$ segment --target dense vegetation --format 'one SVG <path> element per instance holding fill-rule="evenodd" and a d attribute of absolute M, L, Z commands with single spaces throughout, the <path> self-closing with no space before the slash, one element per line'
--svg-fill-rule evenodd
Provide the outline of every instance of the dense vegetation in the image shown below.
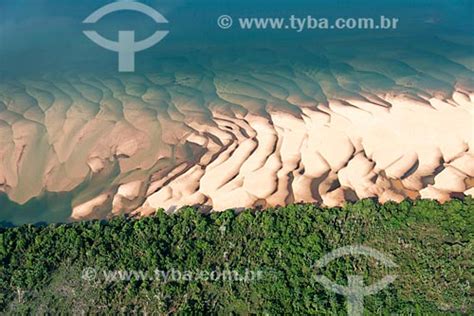
<path fill-rule="evenodd" d="M 430 200 L 410 202 L 378 204 L 368 199 L 340 208 L 321 208 L 314 205 L 295 205 L 262 211 L 246 211 L 237 215 L 231 211 L 203 215 L 190 208 L 184 208 L 178 214 L 168 215 L 159 210 L 155 216 L 139 219 L 115 218 L 108 221 L 96 221 L 40 226 L 29 225 L 0 229 L 0 309 L 7 313 L 123 313 L 144 312 L 158 314 L 277 314 L 346 314 L 345 297 L 332 293 L 316 281 L 314 275 L 321 274 L 343 285 L 348 274 L 364 274 L 365 284 L 373 283 L 388 273 L 399 275 L 393 283 L 376 294 L 365 297 L 364 305 L 366 314 L 407 315 L 471 314 L 473 310 L 471 291 L 474 218 L 474 200 L 468 197 L 464 201 L 454 200 L 442 205 Z M 251 280 L 159 279 L 145 278 L 136 271 L 155 271 L 224 271 L 258 271 Z M 399 267 L 388 268 L 365 256 L 345 256 L 333 261 L 323 268 L 314 269 L 313 264 L 327 253 L 339 247 L 356 244 L 369 246 L 390 256 Z M 107 280 L 108 270 L 133 270 L 130 280 Z"/>

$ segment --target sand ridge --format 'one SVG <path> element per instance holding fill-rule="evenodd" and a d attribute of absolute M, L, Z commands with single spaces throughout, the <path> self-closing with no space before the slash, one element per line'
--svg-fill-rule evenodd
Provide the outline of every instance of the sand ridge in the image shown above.
<path fill-rule="evenodd" d="M 421 197 L 444 201 L 457 194 L 472 194 L 474 179 L 474 91 L 467 66 L 448 67 L 442 71 L 416 69 L 421 76 L 430 76 L 432 84 L 413 79 L 414 64 L 407 60 L 391 62 L 383 67 L 354 58 L 345 67 L 296 64 L 291 68 L 276 64 L 271 68 L 252 65 L 237 68 L 231 63 L 217 62 L 206 66 L 164 64 L 161 72 L 143 75 L 100 76 L 90 75 L 47 75 L 43 78 L 8 80 L 0 84 L 0 187 L 14 202 L 23 203 L 46 192 L 78 191 L 73 201 L 71 218 L 80 219 L 127 213 L 147 215 L 161 207 L 171 212 L 184 205 L 199 205 L 219 211 L 229 208 L 282 205 L 294 202 L 316 202 L 331 206 L 355 199 L 374 197 L 382 201 Z"/>

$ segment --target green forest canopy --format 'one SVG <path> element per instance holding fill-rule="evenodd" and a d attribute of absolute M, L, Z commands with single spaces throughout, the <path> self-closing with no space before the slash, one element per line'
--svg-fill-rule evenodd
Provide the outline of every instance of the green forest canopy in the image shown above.
<path fill-rule="evenodd" d="M 323 275 L 343 286 L 349 274 L 363 275 L 365 284 L 371 284 L 389 273 L 398 275 L 393 283 L 379 292 L 364 298 L 365 312 L 372 314 L 389 314 L 394 312 L 401 315 L 466 314 L 474 311 L 470 285 L 473 281 L 473 261 L 474 200 L 468 196 L 465 200 L 453 200 L 442 205 L 430 200 L 406 201 L 381 205 L 369 199 L 359 201 L 341 208 L 324 208 L 310 204 L 292 205 L 260 211 L 248 210 L 237 214 L 231 210 L 219 213 L 202 214 L 190 207 L 181 209 L 177 214 L 167 215 L 160 209 L 154 216 L 138 219 L 119 217 L 106 221 L 87 221 L 68 224 L 30 225 L 0 229 L 0 310 L 11 313 L 79 313 L 83 312 L 104 313 L 153 312 L 157 314 L 180 313 L 233 314 L 346 314 L 345 297 L 329 291 L 316 281 L 315 275 Z M 361 256 L 343 256 L 320 269 L 313 266 L 316 261 L 333 250 L 346 245 L 364 245 L 383 252 L 397 264 L 397 268 L 387 268 L 370 258 Z M 244 275 L 250 271 L 252 278 L 243 280 L 184 278 L 185 273 L 230 271 Z M 111 272 L 126 271 L 125 279 L 107 279 Z M 165 279 L 166 273 L 182 274 L 180 279 Z"/>

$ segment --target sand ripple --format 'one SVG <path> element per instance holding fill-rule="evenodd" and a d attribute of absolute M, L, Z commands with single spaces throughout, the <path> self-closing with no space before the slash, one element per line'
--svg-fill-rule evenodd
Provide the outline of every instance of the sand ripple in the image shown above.
<path fill-rule="evenodd" d="M 316 59 L 313 64 L 295 63 L 291 68 L 275 61 L 272 66 L 224 61 L 197 65 L 185 61 L 167 62 L 160 73 L 141 75 L 105 76 L 87 75 L 46 75 L 42 78 L 7 80 L 0 84 L 0 190 L 7 193 L 10 199 L 21 204 L 46 192 L 76 191 L 71 218 L 78 219 L 126 213 L 148 215 L 161 206 L 170 212 L 183 205 L 199 205 L 217 210 L 248 207 L 281 205 L 294 202 L 320 202 L 326 205 L 341 205 L 344 201 L 372 197 L 383 201 L 422 197 L 444 201 L 455 195 L 474 194 L 474 92 L 470 67 L 452 61 L 442 69 L 429 68 L 412 60 L 392 59 L 388 56 L 382 63 L 375 64 L 355 57 L 340 64 Z"/>

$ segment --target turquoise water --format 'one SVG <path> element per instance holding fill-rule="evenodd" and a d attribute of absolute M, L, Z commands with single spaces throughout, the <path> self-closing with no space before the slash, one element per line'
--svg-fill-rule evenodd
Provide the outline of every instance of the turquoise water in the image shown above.
<path fill-rule="evenodd" d="M 472 0 L 442 0 L 362 1 L 358 0 L 334 1 L 233 1 L 145 0 L 140 2 L 150 5 L 168 19 L 168 24 L 156 24 L 152 19 L 135 12 L 116 12 L 105 17 L 91 27 L 105 37 L 115 40 L 119 30 L 135 30 L 137 39 L 147 38 L 157 29 L 170 30 L 169 35 L 157 45 L 137 55 L 137 72 L 152 72 L 155 66 L 150 62 L 157 58 L 190 55 L 195 51 L 203 52 L 210 58 L 253 49 L 255 58 L 265 62 L 266 55 L 259 53 L 258 49 L 265 48 L 273 51 L 294 52 L 304 49 L 323 51 L 336 40 L 347 44 L 341 46 L 339 53 L 350 52 L 371 43 L 374 49 L 390 52 L 394 49 L 409 45 L 408 53 L 431 48 L 425 45 L 430 39 L 467 37 L 471 39 L 466 45 L 471 45 L 474 32 Z M 89 27 L 81 23 L 84 19 L 109 1 L 29 0 L 5 0 L 0 3 L 0 71 L 14 75 L 62 71 L 91 71 L 116 70 L 117 54 L 97 46 L 81 33 Z M 311 16 L 332 19 L 339 17 L 372 17 L 376 19 L 382 16 L 399 18 L 399 27 L 395 30 L 307 30 L 299 33 L 293 30 L 240 30 L 235 20 L 233 27 L 224 31 L 217 26 L 217 18 L 224 13 L 235 19 L 242 17 L 288 17 L 292 15 L 299 17 Z"/>

